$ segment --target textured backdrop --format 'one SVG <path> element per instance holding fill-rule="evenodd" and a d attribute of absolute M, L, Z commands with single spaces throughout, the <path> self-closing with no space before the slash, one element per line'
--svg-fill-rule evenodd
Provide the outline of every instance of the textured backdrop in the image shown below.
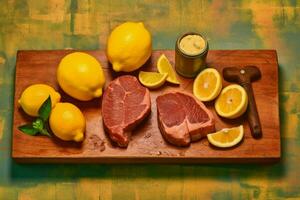
<path fill-rule="evenodd" d="M 300 0 L 278 0 L 268 1 L 234 0 L 230 1 L 212 0 L 207 1 L 201 0 L 164 0 L 160 1 L 152 0 L 139 1 L 135 0 L 118 1 L 82 0 L 0 0 L 0 200 L 19 199 L 24 200 L 81 199 L 85 200 L 94 199 L 229 199 L 300 199 L 300 66 L 299 62 L 300 38 Z M 67 48 L 84 49 L 104 49 L 107 37 L 112 28 L 125 21 L 143 21 L 148 29 L 152 32 L 154 49 L 173 49 L 177 36 L 184 32 L 195 30 L 207 35 L 211 49 L 277 49 L 280 67 L 280 110 L 283 160 L 279 163 L 272 165 L 223 165 L 219 164 L 209 165 L 74 165 L 22 165 L 14 163 L 10 158 L 12 113 L 16 52 L 20 49 L 63 49 Z"/>

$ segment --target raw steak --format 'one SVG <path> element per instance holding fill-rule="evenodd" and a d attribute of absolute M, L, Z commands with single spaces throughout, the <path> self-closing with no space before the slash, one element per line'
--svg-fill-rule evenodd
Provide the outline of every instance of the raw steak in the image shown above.
<path fill-rule="evenodd" d="M 157 97 L 156 102 L 157 102 L 158 120 L 159 127 L 161 132 L 163 136 L 168 142 L 177 146 L 187 146 L 193 141 L 199 140 L 201 138 L 214 131 L 215 129 L 214 124 L 215 124 L 213 115 L 205 106 L 202 102 L 198 101 L 196 98 L 189 94 L 180 92 L 170 92 Z"/>
<path fill-rule="evenodd" d="M 116 143 L 121 147 L 127 147 L 130 139 L 131 131 L 144 119 L 150 114 L 151 110 L 151 104 L 149 90 L 141 85 L 137 79 L 133 76 L 128 75 L 124 75 L 117 78 L 110 82 L 104 93 L 102 101 L 102 114 L 104 126 L 105 129 L 108 133 L 112 141 Z"/>

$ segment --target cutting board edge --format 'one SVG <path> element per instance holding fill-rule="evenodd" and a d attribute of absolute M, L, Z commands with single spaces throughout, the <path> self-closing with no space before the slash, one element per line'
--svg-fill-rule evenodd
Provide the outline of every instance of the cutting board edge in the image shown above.
<path fill-rule="evenodd" d="M 251 163 L 277 163 L 281 161 L 281 156 L 276 156 L 272 157 L 265 157 L 237 158 L 207 158 L 195 158 L 183 157 L 179 158 L 173 157 L 117 157 L 96 157 L 72 158 L 62 157 L 58 158 L 44 157 L 12 157 L 18 163 L 51 163 L 56 164 L 62 163 L 77 164 L 82 163 L 91 164 L 95 163 L 112 164 L 133 164 L 131 163 L 140 164 L 180 164 L 184 164 L 217 163 L 233 163 L 235 164 L 240 163 L 244 164 Z"/>

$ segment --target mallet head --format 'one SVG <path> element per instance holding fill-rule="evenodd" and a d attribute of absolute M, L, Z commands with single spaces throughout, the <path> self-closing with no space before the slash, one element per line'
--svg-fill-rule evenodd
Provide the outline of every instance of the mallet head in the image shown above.
<path fill-rule="evenodd" d="M 251 81 L 250 82 L 257 80 L 261 78 L 261 73 L 259 69 L 255 66 L 246 66 L 242 68 L 230 67 L 228 67 L 223 69 L 223 76 L 225 80 L 231 82 L 235 82 L 239 83 Z"/>

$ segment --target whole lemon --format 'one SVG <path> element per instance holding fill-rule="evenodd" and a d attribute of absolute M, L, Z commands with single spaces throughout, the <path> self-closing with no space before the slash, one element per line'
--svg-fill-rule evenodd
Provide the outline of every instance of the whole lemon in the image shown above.
<path fill-rule="evenodd" d="M 150 32 L 144 27 L 143 23 L 139 22 L 138 23 L 132 22 L 126 22 L 116 27 L 111 33 L 108 39 L 107 52 L 108 59 L 112 65 L 113 69 L 118 72 L 120 71 L 129 72 L 136 70 L 140 67 L 148 60 L 151 55 L 152 48 L 152 44 Z"/>
<path fill-rule="evenodd" d="M 53 133 L 59 138 L 66 141 L 73 141 L 71 140 L 78 142 L 82 141 L 84 138 L 85 127 L 86 125 L 85 119 L 82 113 L 79 108 L 74 105 L 70 103 L 57 103 L 53 110 L 51 112 L 49 120 L 50 127 Z"/>
<path fill-rule="evenodd" d="M 67 55 L 62 59 L 58 67 L 57 72 L 57 79 L 60 86 L 66 93 L 76 99 L 83 101 L 87 101 L 102 95 L 102 88 L 105 82 L 105 77 L 102 68 L 101 64 L 97 60 L 97 59 L 90 55 L 86 53 L 80 52 L 75 52 Z"/>
<path fill-rule="evenodd" d="M 33 84 L 28 87 L 23 91 L 19 100 L 18 101 L 22 108 L 28 115 L 33 116 L 38 116 L 38 111 L 41 106 L 49 96 L 50 95 L 51 100 L 52 104 L 52 108 L 60 101 L 61 97 L 59 93 L 54 90 L 51 86 L 44 84 Z"/>

